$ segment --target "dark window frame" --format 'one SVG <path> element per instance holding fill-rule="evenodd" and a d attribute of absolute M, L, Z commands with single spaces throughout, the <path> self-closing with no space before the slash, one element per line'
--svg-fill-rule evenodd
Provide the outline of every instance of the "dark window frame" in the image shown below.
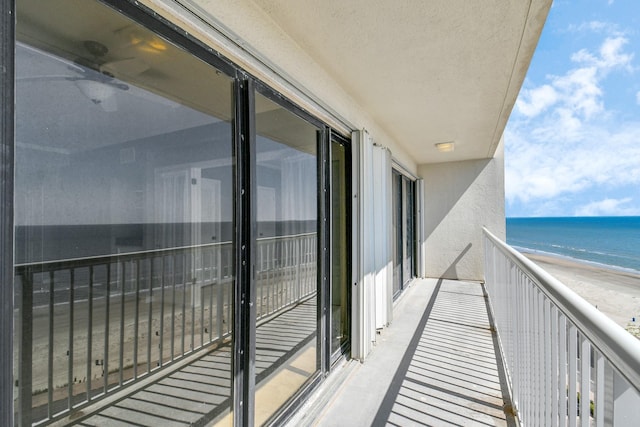
<path fill-rule="evenodd" d="M 0 61 L 3 65 L 0 69 L 0 153 L 0 314 L 0 379 L 0 407 L 13 409 L 0 411 L 0 424 L 9 426 L 14 425 L 13 376 L 13 338 L 14 333 L 13 316 L 14 279 L 13 274 L 14 228 L 13 220 L 14 172 L 14 149 L 15 145 L 14 126 L 14 90 L 15 38 L 15 0 L 0 1 Z"/>
<path fill-rule="evenodd" d="M 345 237 L 346 241 L 347 257 L 346 271 L 347 277 L 347 288 L 349 289 L 353 279 L 353 251 L 351 238 L 353 223 L 353 208 L 350 202 L 353 189 L 353 183 L 351 178 L 353 171 L 351 139 L 331 130 L 329 138 L 329 162 L 332 158 L 331 143 L 334 141 L 344 147 L 347 167 L 345 171 L 346 183 L 345 193 L 346 199 L 344 200 L 346 212 L 346 230 Z M 332 354 L 330 339 L 328 347 L 329 361 L 330 365 L 328 369 L 342 359 L 350 357 L 351 336 L 350 332 L 348 339 L 336 350 Z M 352 293 L 347 291 L 347 300 L 345 302 L 348 312 L 348 318 L 350 319 L 349 330 L 351 332 L 352 312 Z M 332 333 L 332 322 L 330 317 L 327 324 L 328 332 Z M 329 293 L 326 307 L 331 307 L 330 292 Z M 329 187 L 329 203 L 331 200 L 331 195 L 334 189 Z M 332 254 L 330 252 L 329 266 L 330 270 L 332 266 L 331 258 Z M 332 183 L 333 177 L 329 176 L 329 183 Z M 331 239 L 328 247 L 333 247 Z M 333 277 L 332 271 L 329 271 L 330 277 Z M 329 173 L 333 170 L 329 166 Z M 331 212 L 329 217 L 332 218 Z"/>
<path fill-rule="evenodd" d="M 405 242 L 403 239 L 408 237 L 403 234 L 406 230 L 406 221 L 403 221 L 402 216 L 398 219 L 401 225 L 401 238 L 399 242 L 397 233 L 393 236 L 394 254 L 394 269 L 398 267 L 395 264 L 398 254 L 395 252 L 400 244 L 401 250 L 401 271 L 399 272 L 400 278 L 399 288 L 392 293 L 394 302 L 404 291 L 409 281 L 417 276 L 417 266 L 416 251 L 417 237 L 416 233 L 417 217 L 416 179 L 406 174 L 399 169 L 392 167 L 392 172 L 391 176 L 392 182 L 392 193 L 396 191 L 393 182 L 395 175 L 399 179 L 398 183 L 400 188 L 399 206 L 402 214 L 406 215 L 411 214 L 412 230 L 411 241 Z M 409 266 L 410 274 L 408 278 L 404 277 L 404 267 L 406 243 L 411 245 L 412 249 L 411 265 Z M 411 196 L 412 202 L 412 212 L 407 212 L 407 201 L 409 196 Z M 394 210 L 398 207 L 394 204 L 392 208 Z M 394 275 L 394 288 L 396 285 Z"/>

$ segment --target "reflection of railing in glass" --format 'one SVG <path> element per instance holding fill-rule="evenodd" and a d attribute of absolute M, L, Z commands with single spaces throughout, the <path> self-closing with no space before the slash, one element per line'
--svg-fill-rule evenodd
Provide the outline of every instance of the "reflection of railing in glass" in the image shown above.
<path fill-rule="evenodd" d="M 256 311 L 258 320 L 263 319 L 315 293 L 316 289 L 316 262 L 317 256 L 316 233 L 297 234 L 297 235 L 258 239 L 257 244 L 256 273 Z"/>
<path fill-rule="evenodd" d="M 22 419 L 37 423 L 59 418 L 75 409 L 114 392 L 161 368 L 171 366 L 198 350 L 209 351 L 230 340 L 231 331 L 234 259 L 232 242 L 107 256 L 16 265 L 16 325 L 20 332 L 19 361 L 15 375 Z M 256 254 L 257 317 L 264 320 L 316 293 L 316 233 L 258 239 Z"/>

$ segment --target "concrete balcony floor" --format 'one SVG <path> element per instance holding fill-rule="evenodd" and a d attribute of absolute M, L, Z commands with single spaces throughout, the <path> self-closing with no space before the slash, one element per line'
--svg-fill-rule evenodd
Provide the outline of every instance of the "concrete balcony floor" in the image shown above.
<path fill-rule="evenodd" d="M 495 336 L 492 332 L 482 285 L 478 283 L 446 280 L 420 279 L 413 282 L 396 303 L 393 323 L 379 334 L 376 346 L 364 363 L 353 361 L 345 362 L 336 369 L 290 422 L 289 426 L 411 426 L 429 425 L 490 426 L 516 426 L 515 421 L 509 410 L 510 404 Z"/>

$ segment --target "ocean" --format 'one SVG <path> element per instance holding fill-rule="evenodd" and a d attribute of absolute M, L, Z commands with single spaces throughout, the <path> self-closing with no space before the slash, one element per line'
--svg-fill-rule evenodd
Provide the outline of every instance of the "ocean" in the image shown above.
<path fill-rule="evenodd" d="M 507 243 L 522 252 L 536 253 L 559 256 L 610 268 L 640 274 L 640 217 L 556 217 L 552 218 L 507 218 L 506 225 Z"/>

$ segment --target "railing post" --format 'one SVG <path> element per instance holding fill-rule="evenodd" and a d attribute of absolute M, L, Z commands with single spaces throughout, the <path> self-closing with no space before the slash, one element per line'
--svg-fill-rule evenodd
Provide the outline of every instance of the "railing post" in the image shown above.
<path fill-rule="evenodd" d="M 545 413 L 545 425 L 550 426 L 552 425 L 552 406 L 556 403 L 552 400 L 553 392 L 553 381 L 552 377 L 553 373 L 552 359 L 553 339 L 553 333 L 551 323 L 551 304 L 548 300 L 544 300 L 544 357 L 544 365 L 545 379 L 544 383 L 545 389 L 545 399 L 544 403 Z"/>
<path fill-rule="evenodd" d="M 126 261 L 117 260 L 118 265 L 121 265 L 121 276 L 115 280 L 121 279 L 120 294 L 120 311 L 119 315 L 120 319 L 119 341 L 118 352 L 118 383 L 120 387 L 123 385 L 124 377 L 124 350 L 125 328 L 125 306 L 126 300 L 125 295 L 126 279 Z"/>
<path fill-rule="evenodd" d="M 581 363 L 580 372 L 581 376 L 580 383 L 580 413 L 581 427 L 589 427 L 590 423 L 590 370 L 591 348 L 589 343 L 581 333 L 580 340 L 580 351 Z"/>
<path fill-rule="evenodd" d="M 303 253 L 304 241 L 308 238 L 304 237 L 300 239 L 296 239 L 295 252 L 296 265 L 295 266 L 295 280 L 291 297 L 292 301 L 296 301 L 300 299 L 301 295 L 300 289 L 301 283 L 301 271 L 303 259 Z"/>
<path fill-rule="evenodd" d="M 33 272 L 30 268 L 26 268 L 22 274 L 22 280 L 19 334 L 20 332 L 19 369 L 18 383 L 20 403 L 18 417 L 18 424 L 22 426 L 31 426 L 32 398 L 32 367 L 33 315 Z M 50 371 L 48 374 L 53 375 Z"/>
<path fill-rule="evenodd" d="M 532 349 L 536 362 L 533 368 L 535 370 L 534 375 L 536 386 L 534 394 L 535 425 L 544 425 L 544 405 L 545 401 L 544 386 L 544 378 L 545 374 L 544 367 L 544 343 L 543 336 L 544 332 L 543 325 L 543 303 L 541 294 L 538 290 L 534 290 L 534 327 L 535 333 L 534 344 Z"/>
<path fill-rule="evenodd" d="M 49 326 L 48 341 L 48 362 L 47 377 L 48 401 L 47 414 L 50 419 L 54 415 L 53 406 L 53 400 L 54 382 L 53 378 L 54 362 L 54 347 L 53 349 L 55 325 L 54 318 L 55 294 L 55 271 L 49 271 L 49 287 L 48 310 L 48 322 Z"/>
<path fill-rule="evenodd" d="M 533 415 L 531 411 L 532 406 L 531 402 L 533 386 L 533 368 L 532 364 L 533 354 L 533 349 L 531 344 L 532 340 L 532 327 L 531 316 L 532 298 L 531 296 L 533 289 L 527 286 L 525 290 L 524 301 L 524 331 L 525 348 L 522 368 L 523 372 L 523 381 L 526 385 L 525 391 L 522 402 L 524 411 L 523 415 L 525 423 L 531 422 Z M 523 280 L 523 276 L 521 272 L 519 275 L 519 280 Z"/>
<path fill-rule="evenodd" d="M 603 411 L 604 425 L 609 426 L 613 426 L 614 410 L 614 374 L 613 369 L 608 361 L 605 361 L 604 365 L 603 374 L 604 378 L 603 387 Z"/>
<path fill-rule="evenodd" d="M 152 353 L 151 354 L 153 339 L 152 340 L 153 332 L 152 326 L 153 316 L 153 290 L 154 278 L 153 280 L 154 272 L 154 257 L 150 257 L 149 262 L 148 297 L 147 328 L 147 347 L 146 349 L 147 353 L 146 358 L 147 356 L 147 369 L 146 371 L 148 375 L 152 369 L 151 365 L 151 361 Z"/>
<path fill-rule="evenodd" d="M 559 344 L 558 323 L 558 315 L 557 308 L 553 305 L 551 305 L 550 310 L 551 322 L 550 326 L 551 352 L 550 368 L 551 378 L 551 426 L 557 426 L 559 422 L 558 403 L 560 397 L 559 390 L 559 372 L 558 368 L 559 354 L 558 348 Z"/>
<path fill-rule="evenodd" d="M 613 369 L 613 427 L 624 427 L 636 425 L 640 419 L 640 394 L 632 387 Z"/>
<path fill-rule="evenodd" d="M 574 426 L 577 419 L 577 329 L 574 325 L 570 325 L 569 330 L 569 368 L 568 377 L 569 381 L 568 388 L 568 396 L 567 400 L 568 404 L 569 425 Z"/>
<path fill-rule="evenodd" d="M 108 393 L 109 360 L 109 341 L 110 319 L 110 306 L 111 284 L 111 263 L 109 262 L 105 264 L 107 269 L 106 276 L 105 301 L 104 337 L 104 341 L 103 368 L 103 377 L 104 383 L 103 382 L 104 394 Z"/>
<path fill-rule="evenodd" d="M 92 398 L 91 394 L 92 374 L 92 354 L 93 332 L 93 305 L 94 283 L 94 267 L 92 264 L 89 268 L 88 296 L 87 299 L 88 310 L 87 321 L 87 344 L 86 377 L 86 398 L 87 402 L 90 402 Z"/>
<path fill-rule="evenodd" d="M 510 320 L 513 324 L 512 349 L 510 356 L 507 360 L 510 362 L 511 366 L 509 369 L 511 375 L 512 387 L 512 403 L 518 415 L 520 411 L 520 400 L 522 392 L 519 369 L 515 363 L 515 360 L 520 360 L 520 355 L 522 351 L 522 314 L 523 310 L 522 305 L 522 291 L 520 286 L 516 279 L 516 270 L 510 261 L 504 261 L 508 263 L 508 275 L 506 279 L 508 278 L 512 291 L 514 308 L 512 317 Z M 497 249 L 493 248 L 494 254 Z"/>
<path fill-rule="evenodd" d="M 563 314 L 559 314 L 558 325 L 559 338 L 558 342 L 559 356 L 559 391 L 560 395 L 559 400 L 559 425 L 564 427 L 566 425 L 567 403 L 567 353 L 568 349 L 567 340 L 567 329 L 566 318 Z"/>
<path fill-rule="evenodd" d="M 216 297 L 216 315 L 217 329 L 218 339 L 222 339 L 223 335 L 223 318 L 224 302 L 223 293 L 222 272 L 220 267 L 222 260 L 222 253 L 221 255 L 222 248 L 217 249 L 217 260 L 218 264 L 216 281 L 216 288 L 217 292 Z"/>
<path fill-rule="evenodd" d="M 74 357 L 74 329 L 75 307 L 74 303 L 75 297 L 75 269 L 70 269 L 69 296 L 69 310 L 68 317 L 69 326 L 68 339 L 68 345 L 67 349 L 68 355 L 68 370 L 67 374 L 68 390 L 68 404 L 67 409 L 70 411 L 73 407 L 73 393 L 74 383 L 73 379 Z"/>
<path fill-rule="evenodd" d="M 138 356 L 139 334 L 139 322 L 140 288 L 141 273 L 140 270 L 140 260 L 136 260 L 135 265 L 136 265 L 135 292 L 134 322 L 134 337 L 133 360 L 133 377 L 135 381 L 138 377 Z"/>

